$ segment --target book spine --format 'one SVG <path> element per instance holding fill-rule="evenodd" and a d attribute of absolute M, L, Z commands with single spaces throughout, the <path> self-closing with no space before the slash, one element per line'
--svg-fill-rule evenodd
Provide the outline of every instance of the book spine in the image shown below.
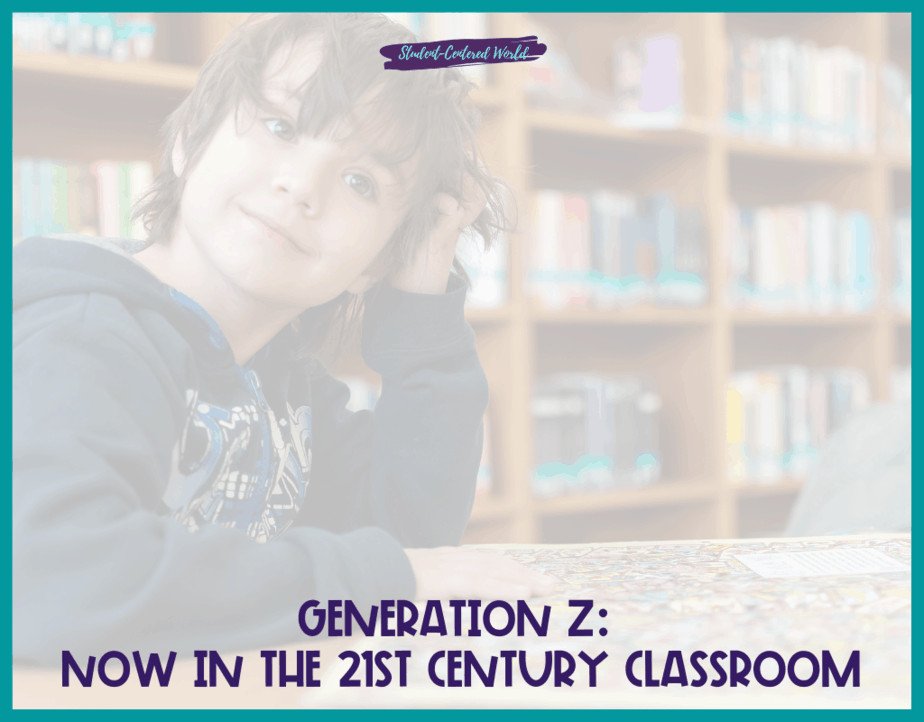
<path fill-rule="evenodd" d="M 23 239 L 37 234 L 36 215 L 38 198 L 37 197 L 37 183 L 35 177 L 35 163 L 32 158 L 24 157 L 19 160 L 20 216 L 21 232 Z"/>
<path fill-rule="evenodd" d="M 97 215 L 100 235 L 107 237 L 116 237 L 120 236 L 119 171 L 116 163 L 109 161 L 99 161 L 93 165 L 93 172 L 96 180 L 97 190 Z"/>
<path fill-rule="evenodd" d="M 42 159 L 37 162 L 37 180 L 38 208 L 36 233 L 45 234 L 53 231 L 54 203 L 54 182 L 53 161 Z"/>
<path fill-rule="evenodd" d="M 726 400 L 727 473 L 731 479 L 742 481 L 747 478 L 747 451 L 745 443 L 745 375 L 737 374 L 732 377 L 727 387 Z"/>
<path fill-rule="evenodd" d="M 50 166 L 52 192 L 51 197 L 51 216 L 49 226 L 50 232 L 59 233 L 68 229 L 68 198 L 67 167 L 60 163 L 52 162 Z"/>

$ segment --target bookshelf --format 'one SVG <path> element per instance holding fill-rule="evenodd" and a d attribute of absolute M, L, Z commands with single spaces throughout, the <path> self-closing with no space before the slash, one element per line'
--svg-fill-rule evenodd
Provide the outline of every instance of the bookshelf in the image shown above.
<path fill-rule="evenodd" d="M 520 225 L 509 237 L 507 302 L 499 307 L 468 311 L 491 388 L 492 491 L 477 498 L 466 540 L 472 542 L 577 542 L 599 540 L 750 536 L 779 533 L 804 481 L 783 475 L 771 483 L 744 483 L 732 479 L 727 466 L 726 385 L 736 371 L 790 363 L 815 368 L 849 365 L 864 371 L 874 401 L 891 399 L 894 369 L 911 366 L 911 314 L 892 303 L 894 260 L 892 217 L 910 204 L 911 154 L 876 135 L 872 147 L 836 149 L 817 144 L 783 144 L 731 132 L 726 121 L 728 46 L 732 35 L 787 37 L 824 47 L 840 44 L 866 59 L 872 71 L 871 86 L 879 90 L 879 68 L 890 62 L 910 75 L 910 14 L 649 14 L 597 15 L 499 14 L 489 16 L 491 35 L 515 37 L 550 26 L 582 79 L 595 91 L 607 88 L 612 37 L 673 32 L 682 42 L 684 115 L 668 127 L 631 127 L 577 108 L 538 106 L 529 95 L 526 64 L 494 65 L 487 84 L 474 95 L 485 116 L 485 152 L 493 171 L 510 185 L 518 201 Z M 545 188 L 584 188 L 616 186 L 646 192 L 663 187 L 704 212 L 709 295 L 703 306 L 544 309 L 532 300 L 527 280 L 535 191 Z M 116 64 L 101 58 L 14 52 L 14 156 L 62 157 L 71 160 L 156 158 L 156 128 L 195 80 L 198 64 L 241 15 L 160 15 L 156 53 L 150 61 Z M 726 217 L 732 204 L 792 204 L 808 200 L 864 210 L 872 220 L 876 298 L 871 308 L 855 311 L 764 311 L 730 307 Z M 662 477 L 649 486 L 539 498 L 531 490 L 534 450 L 531 402 L 535 380 L 544 374 L 571 371 L 630 374 L 643 371 L 656 382 L 662 398 Z M 877 131 L 883 121 L 880 103 L 875 102 Z"/>

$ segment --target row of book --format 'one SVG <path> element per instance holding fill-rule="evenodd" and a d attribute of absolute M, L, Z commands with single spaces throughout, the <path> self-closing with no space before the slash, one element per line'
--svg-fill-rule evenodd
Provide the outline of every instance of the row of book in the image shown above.
<path fill-rule="evenodd" d="M 379 384 L 372 382 L 366 377 L 346 374 L 338 377 L 349 389 L 350 395 L 347 405 L 348 410 L 354 412 L 374 409 L 381 392 Z M 477 474 L 475 491 L 478 496 L 491 494 L 495 488 L 493 465 L 492 432 L 489 413 L 484 416 L 484 437 L 481 460 Z"/>
<path fill-rule="evenodd" d="M 895 265 L 894 270 L 893 298 L 897 308 L 906 312 L 911 313 L 911 275 L 912 271 L 911 252 L 911 208 L 898 209 L 893 219 L 892 233 Z"/>
<path fill-rule="evenodd" d="M 13 227 L 14 239 L 50 233 L 82 233 L 99 236 L 144 238 L 144 230 L 139 221 L 131 221 L 132 206 L 150 186 L 153 180 L 152 165 L 146 162 L 99 161 L 91 164 L 66 163 L 53 160 L 23 157 L 13 161 Z"/>
<path fill-rule="evenodd" d="M 659 431 L 661 399 L 651 382 L 643 378 L 622 376 L 604 376 L 592 374 L 556 374 L 538 378 L 534 389 L 531 408 L 534 427 L 533 441 L 535 460 L 532 487 L 538 497 L 551 497 L 569 493 L 632 487 L 657 482 L 661 474 Z"/>
<path fill-rule="evenodd" d="M 644 303 L 671 305 L 695 305 L 704 303 L 707 296 L 707 245 L 702 212 L 697 208 L 678 205 L 668 193 L 640 196 L 612 191 L 602 191 L 586 194 L 541 190 L 535 196 L 534 230 L 530 246 L 529 286 L 531 295 L 541 306 L 554 309 L 592 306 L 608 308 Z"/>
<path fill-rule="evenodd" d="M 873 269 L 873 244 L 871 219 L 867 214 L 857 211 L 841 211 L 826 203 L 754 207 L 731 206 L 728 217 L 728 244 L 730 255 L 729 302 L 734 307 L 770 311 L 838 311 L 855 312 L 869 309 L 875 301 L 876 285 Z"/>
<path fill-rule="evenodd" d="M 852 149 L 871 150 L 874 142 L 874 126 L 870 63 L 861 55 L 843 46 L 820 47 L 811 42 L 791 37 L 769 38 L 733 33 L 728 42 L 727 111 L 728 125 L 733 132 L 782 144 L 798 144 L 844 150 Z"/>
<path fill-rule="evenodd" d="M 568 494 L 650 485 L 661 478 L 660 419 L 661 399 L 650 380 L 639 377 L 573 373 L 541 376 L 534 389 L 532 404 L 535 464 L 531 487 L 536 495 L 545 499 Z M 727 434 L 729 475 L 738 482 L 770 483 L 784 476 L 804 477 L 828 435 L 841 426 L 850 416 L 870 404 L 870 385 L 862 372 L 852 368 L 812 369 L 796 366 L 782 366 L 736 372 L 727 385 Z M 486 495 L 495 491 L 493 438 L 489 413 L 484 418 L 484 445 L 476 483 L 476 495 Z M 361 376 L 344 376 L 350 391 L 349 410 L 375 409 L 380 387 Z M 892 375 L 892 399 L 909 401 L 911 397 L 911 366 L 896 368 Z"/>
<path fill-rule="evenodd" d="M 871 150 L 874 144 L 875 114 L 872 88 L 875 78 L 871 63 L 862 55 L 842 46 L 825 47 L 789 36 L 767 38 L 736 33 L 727 38 L 727 118 L 729 128 L 737 134 L 785 145 L 799 144 L 843 150 Z M 616 39 L 612 51 L 612 95 L 586 82 L 563 49 L 563 44 L 549 28 L 549 50 L 541 62 L 526 68 L 527 94 L 533 104 L 593 113 L 619 124 L 640 127 L 677 125 L 683 120 L 685 75 L 681 37 L 667 32 Z M 883 146 L 897 153 L 910 151 L 911 113 L 910 78 L 901 68 L 887 62 L 880 76 L 882 116 L 880 131 Z"/>
<path fill-rule="evenodd" d="M 156 32 L 156 25 L 153 13 L 13 13 L 12 25 L 14 48 L 28 52 L 65 53 L 77 55 L 92 55 L 104 57 L 115 61 L 148 60 L 153 56 Z"/>
<path fill-rule="evenodd" d="M 911 146 L 911 79 L 908 73 L 893 63 L 884 63 L 881 72 L 881 118 L 880 135 L 882 146 L 888 151 L 899 154 L 910 154 Z"/>
<path fill-rule="evenodd" d="M 843 424 L 851 415 L 869 403 L 870 391 L 867 379 L 860 370 L 849 368 L 811 369 L 803 367 L 790 366 L 741 371 L 733 375 L 727 386 L 727 415 L 728 469 L 731 478 L 743 482 L 772 482 L 784 476 L 802 477 L 806 474 L 827 436 Z"/>

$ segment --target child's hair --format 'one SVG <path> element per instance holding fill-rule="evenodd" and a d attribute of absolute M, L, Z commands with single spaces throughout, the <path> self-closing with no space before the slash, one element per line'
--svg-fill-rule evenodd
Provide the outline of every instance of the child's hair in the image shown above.
<path fill-rule="evenodd" d="M 299 133 L 316 134 L 342 120 L 376 149 L 377 160 L 390 167 L 413 159 L 417 161 L 409 189 L 409 211 L 380 258 L 378 270 L 382 277 L 408 260 L 436 222 L 437 213 L 431 200 L 440 191 L 461 199 L 467 177 L 479 186 L 488 203 L 471 227 L 488 245 L 507 224 L 501 183 L 487 172 L 478 152 L 475 135 L 480 116 L 468 95 L 473 86 L 458 70 L 385 71 L 379 48 L 386 45 L 411 43 L 417 40 L 407 29 L 379 14 L 283 14 L 279 15 L 253 15 L 231 33 L 206 62 L 191 93 L 164 124 L 161 167 L 152 188 L 140 201 L 133 214 L 143 220 L 150 244 L 166 241 L 174 231 L 186 179 L 223 119 L 245 107 L 267 108 L 263 85 L 265 66 L 279 51 L 291 55 L 303 39 L 321 43 L 322 58 L 315 73 L 298 89 L 301 105 L 297 120 Z M 333 328 L 339 327 L 340 337 L 332 346 L 340 346 L 359 313 L 359 300 L 345 293 L 336 303 L 327 304 L 328 321 L 323 337 L 330 351 Z M 183 172 L 176 174 L 171 155 L 178 140 L 185 156 Z M 453 271 L 467 283 L 466 274 L 456 258 Z"/>

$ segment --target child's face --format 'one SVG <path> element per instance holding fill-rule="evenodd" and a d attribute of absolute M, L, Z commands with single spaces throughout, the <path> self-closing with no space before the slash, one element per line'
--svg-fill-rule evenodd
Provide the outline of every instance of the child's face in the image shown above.
<path fill-rule="evenodd" d="M 293 92 L 317 69 L 321 50 L 317 43 L 307 42 L 293 54 L 279 52 L 265 73 L 265 95 L 280 112 L 243 110 L 239 124 L 232 114 L 222 123 L 190 172 L 184 189 L 175 239 L 193 246 L 195 255 L 239 293 L 257 303 L 299 312 L 329 300 L 348 290 L 359 294 L 375 280 L 366 273 L 407 213 L 407 181 L 375 161 L 356 137 L 347 142 L 296 135 L 294 127 L 300 105 Z M 175 165 L 183 166 L 182 149 L 175 150 Z"/>

